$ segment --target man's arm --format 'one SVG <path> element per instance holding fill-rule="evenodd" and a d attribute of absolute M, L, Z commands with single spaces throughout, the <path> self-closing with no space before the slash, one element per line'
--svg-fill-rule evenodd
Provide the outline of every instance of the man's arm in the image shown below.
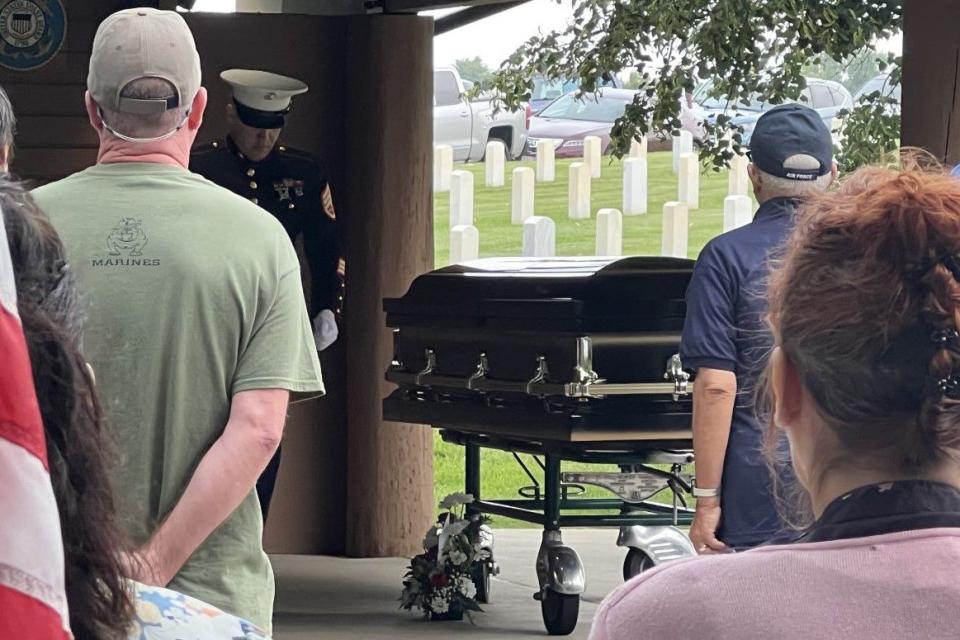
<path fill-rule="evenodd" d="M 709 489 L 721 487 L 721 483 L 737 390 L 737 381 L 734 372 L 719 369 L 701 368 L 697 371 L 693 394 L 693 441 L 696 466 L 696 481 L 698 487 Z M 715 537 L 721 514 L 720 498 L 698 498 L 695 518 L 690 530 L 690 537 L 698 553 L 723 552 L 727 547 Z"/>
<path fill-rule="evenodd" d="M 131 577 L 145 583 L 160 586 L 167 585 L 195 551 L 234 511 L 253 489 L 258 478 L 279 446 L 285 422 L 289 393 L 286 389 L 263 389 L 238 392 L 233 396 L 229 418 L 223 433 L 203 457 L 180 500 L 146 545 L 139 552 L 139 566 L 133 562 Z"/>

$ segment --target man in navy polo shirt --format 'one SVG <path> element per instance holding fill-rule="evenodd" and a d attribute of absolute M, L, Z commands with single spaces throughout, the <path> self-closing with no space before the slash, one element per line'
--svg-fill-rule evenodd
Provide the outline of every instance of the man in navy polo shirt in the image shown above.
<path fill-rule="evenodd" d="M 827 189 L 836 176 L 830 132 L 816 111 L 798 104 L 782 105 L 765 113 L 758 121 L 750 142 L 751 165 L 748 170 L 759 208 L 752 223 L 713 239 L 700 253 L 687 294 L 687 314 L 681 341 L 681 356 L 685 367 L 696 372 L 693 401 L 693 439 L 696 458 L 697 510 L 689 535 L 698 553 L 714 553 L 751 548 L 773 537 L 783 528 L 774 503 L 770 476 L 762 451 L 764 429 L 755 415 L 753 397 L 757 378 L 765 365 L 772 341 L 763 318 L 766 311 L 766 279 L 770 256 L 784 243 L 792 228 L 795 209 L 804 196 Z"/>

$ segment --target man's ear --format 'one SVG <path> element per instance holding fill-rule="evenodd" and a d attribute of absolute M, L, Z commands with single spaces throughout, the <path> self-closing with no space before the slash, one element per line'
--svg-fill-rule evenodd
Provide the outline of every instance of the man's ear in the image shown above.
<path fill-rule="evenodd" d="M 831 174 L 830 186 L 836 182 L 838 175 L 838 166 L 836 162 L 832 162 L 831 170 Z"/>
<path fill-rule="evenodd" d="M 103 130 L 103 121 L 100 115 L 97 105 L 92 98 L 89 91 L 85 91 L 84 98 L 85 105 L 89 121 L 92 127 L 99 132 Z"/>
<path fill-rule="evenodd" d="M 762 189 L 762 178 L 760 174 L 753 163 L 749 163 L 747 167 L 748 176 L 752 185 L 755 194 L 759 196 Z"/>
<path fill-rule="evenodd" d="M 238 122 L 238 118 L 235 105 L 231 102 L 226 104 L 225 108 L 226 120 L 229 128 L 233 128 L 233 126 Z"/>
<path fill-rule="evenodd" d="M 203 117 L 208 101 L 208 96 L 207 91 L 204 87 L 200 87 L 192 103 L 187 125 L 190 130 L 195 131 L 199 129 L 203 121 Z"/>
<path fill-rule="evenodd" d="M 778 428 L 789 429 L 798 423 L 802 413 L 803 397 L 803 388 L 794 365 L 780 347 L 776 347 L 772 352 L 770 361 L 772 390 L 774 398 L 774 423 Z"/>

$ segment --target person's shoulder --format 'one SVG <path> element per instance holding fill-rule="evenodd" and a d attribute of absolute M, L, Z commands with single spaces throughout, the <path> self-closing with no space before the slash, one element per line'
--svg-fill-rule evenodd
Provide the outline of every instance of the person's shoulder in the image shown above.
<path fill-rule="evenodd" d="M 317 173 L 322 176 L 326 173 L 323 163 L 313 154 L 304 150 L 284 145 L 277 146 L 276 156 L 284 166 L 305 173 Z"/>
<path fill-rule="evenodd" d="M 227 151 L 226 147 L 222 141 L 212 141 L 212 142 L 194 147 L 191 151 L 191 158 L 203 157 L 201 158 L 214 157 L 222 154 Z"/>
<path fill-rule="evenodd" d="M 76 190 L 84 188 L 84 182 L 90 170 L 89 168 L 55 181 L 50 182 L 34 188 L 30 191 L 31 197 L 42 207 L 44 202 L 52 202 L 62 197 L 72 197 Z"/>

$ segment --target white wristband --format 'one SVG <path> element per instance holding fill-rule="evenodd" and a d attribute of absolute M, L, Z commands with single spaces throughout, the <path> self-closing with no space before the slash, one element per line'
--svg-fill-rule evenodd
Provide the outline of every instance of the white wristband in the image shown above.
<path fill-rule="evenodd" d="M 719 497 L 720 493 L 720 488 L 715 488 L 709 489 L 697 487 L 695 486 L 692 491 L 693 496 L 696 498 L 706 498 Z"/>

